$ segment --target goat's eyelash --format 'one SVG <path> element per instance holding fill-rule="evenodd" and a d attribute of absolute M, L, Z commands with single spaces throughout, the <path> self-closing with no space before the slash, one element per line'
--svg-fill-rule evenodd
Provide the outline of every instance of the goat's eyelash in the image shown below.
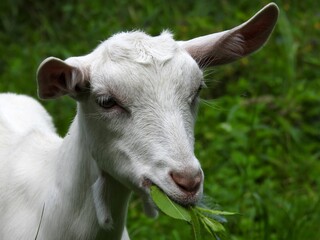
<path fill-rule="evenodd" d="M 111 97 L 101 96 L 103 97 L 97 97 L 96 99 L 96 103 L 101 107 L 105 109 L 110 109 L 117 105 L 118 105 L 118 104 L 115 98 Z"/>
<path fill-rule="evenodd" d="M 131 112 L 128 106 L 124 106 L 117 98 L 111 95 L 100 95 L 102 96 L 97 96 L 95 99 L 96 104 L 100 107 L 101 110 L 99 112 L 99 118 L 102 119 L 107 120 L 114 117 L 121 117 L 130 116 Z"/>
<path fill-rule="evenodd" d="M 194 95 L 194 98 L 197 98 L 198 97 L 200 93 L 203 88 L 206 88 L 206 85 L 204 81 L 201 81 L 200 85 L 199 86 Z"/>
<path fill-rule="evenodd" d="M 206 85 L 204 81 L 202 81 L 197 91 L 197 93 L 201 93 L 199 92 L 204 88 L 206 88 Z"/>
<path fill-rule="evenodd" d="M 203 80 L 199 86 L 196 91 L 193 92 L 189 99 L 189 103 L 192 105 L 194 105 L 197 101 L 199 97 L 199 95 L 202 89 L 206 87 L 205 83 L 204 82 Z"/>

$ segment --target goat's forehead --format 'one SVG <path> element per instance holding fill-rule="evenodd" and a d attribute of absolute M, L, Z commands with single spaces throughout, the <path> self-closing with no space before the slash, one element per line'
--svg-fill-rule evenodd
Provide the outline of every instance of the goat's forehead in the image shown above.
<path fill-rule="evenodd" d="M 96 50 L 100 55 L 97 59 L 92 70 L 93 79 L 93 90 L 99 92 L 104 92 L 111 88 L 124 88 L 129 87 L 133 90 L 141 89 L 151 87 L 157 87 L 161 86 L 163 89 L 175 87 L 190 88 L 195 88 L 202 79 L 202 73 L 198 66 L 185 50 L 180 48 L 180 46 L 174 41 L 169 33 L 164 33 L 157 37 L 152 37 L 140 32 L 134 32 L 130 33 L 124 33 L 116 35 L 99 46 Z"/>
<path fill-rule="evenodd" d="M 164 62 L 172 58 L 175 53 L 180 50 L 179 46 L 170 33 L 165 31 L 161 35 L 154 37 L 148 35 L 144 33 L 139 31 L 133 32 L 127 32 L 119 33 L 113 36 L 99 45 L 95 52 L 100 52 L 102 61 L 112 61 L 117 62 L 125 60 L 138 63 L 145 64 L 149 64 L 155 61 Z"/>

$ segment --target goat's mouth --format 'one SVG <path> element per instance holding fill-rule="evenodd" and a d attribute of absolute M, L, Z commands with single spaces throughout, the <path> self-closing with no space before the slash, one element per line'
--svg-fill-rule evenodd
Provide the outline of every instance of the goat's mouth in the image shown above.
<path fill-rule="evenodd" d="M 150 199 L 150 190 L 151 186 L 156 186 L 167 195 L 170 199 L 171 200 L 185 207 L 194 206 L 199 200 L 202 195 L 202 193 L 201 191 L 197 192 L 189 193 L 191 192 L 185 192 L 180 190 L 176 191 L 166 191 L 158 185 L 151 181 L 150 179 L 146 178 L 145 178 L 142 183 L 142 185 L 147 191 Z M 152 202 L 153 204 L 153 200 L 151 200 Z"/>

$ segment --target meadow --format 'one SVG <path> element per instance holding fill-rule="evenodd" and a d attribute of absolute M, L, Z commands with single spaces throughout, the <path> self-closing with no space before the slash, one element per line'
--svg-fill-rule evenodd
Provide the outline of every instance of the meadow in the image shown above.
<path fill-rule="evenodd" d="M 239 240 L 316 240 L 320 239 L 320 49 L 320 2 L 312 0 L 299 1 L 277 0 L 281 13 L 275 30 L 265 47 L 260 51 L 235 63 L 205 70 L 205 77 L 208 88 L 203 91 L 196 128 L 196 153 L 205 171 L 204 201 L 212 207 L 240 214 L 228 218 L 226 239 Z M 164 29 L 172 30 L 176 39 L 187 39 L 231 28 L 245 21 L 269 1 L 231 0 L 187 0 L 165 1 L 156 0 L 78 1 L 61 1 L 3 0 L 0 4 L 0 92 L 13 92 L 26 94 L 37 97 L 35 76 L 38 65 L 48 56 L 55 56 L 63 59 L 88 53 L 100 42 L 117 32 L 141 29 L 152 35 L 158 35 Z M 163 240 L 167 239 L 182 240 L 192 239 L 190 227 L 186 223 L 174 220 L 161 214 L 156 220 L 147 218 L 142 211 L 141 201 L 134 194 L 130 204 L 128 216 L 128 231 L 133 240 Z M 68 96 L 58 100 L 41 102 L 54 118 L 59 134 L 64 136 L 75 114 L 75 104 Z M 206 234 L 204 239 L 211 239 Z"/>

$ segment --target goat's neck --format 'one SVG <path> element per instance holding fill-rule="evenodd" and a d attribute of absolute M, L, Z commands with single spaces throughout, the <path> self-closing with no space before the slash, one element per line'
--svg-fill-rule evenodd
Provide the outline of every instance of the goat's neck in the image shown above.
<path fill-rule="evenodd" d="M 83 127 L 81 112 L 78 109 L 78 113 L 71 126 L 68 133 L 64 139 L 59 151 L 59 159 L 60 163 L 57 172 L 58 179 L 56 183 L 62 194 L 63 202 L 67 202 L 70 207 L 70 214 L 82 215 L 85 209 L 95 209 L 93 218 L 96 218 L 96 211 L 101 211 L 106 210 L 105 216 L 106 226 L 101 226 L 110 229 L 109 231 L 100 231 L 98 235 L 102 235 L 108 239 L 120 239 L 125 225 L 127 209 L 131 191 L 124 186 L 108 174 L 106 173 L 101 174 L 88 148 L 88 144 Z M 103 183 L 101 195 L 97 196 L 93 189 L 94 184 L 100 179 L 98 178 L 103 178 Z M 101 209 L 97 209 L 96 202 L 97 197 L 104 207 Z M 93 219 L 83 219 L 83 221 L 89 221 Z M 99 225 L 103 224 L 98 218 Z M 94 205 L 94 207 L 87 205 L 89 204 Z M 73 216 L 77 218 L 80 216 Z M 91 211 L 91 216 L 93 215 Z"/>
<path fill-rule="evenodd" d="M 68 202 L 70 202 L 76 206 L 80 206 L 77 203 L 84 200 L 87 194 L 91 192 L 90 188 L 93 183 L 97 177 L 97 169 L 94 164 L 93 160 L 86 146 L 86 140 L 84 135 L 82 132 L 79 120 L 78 115 L 77 115 L 72 124 L 67 134 L 64 139 L 62 144 L 59 150 L 59 162 L 57 172 L 57 185 L 64 197 L 68 199 Z"/>

